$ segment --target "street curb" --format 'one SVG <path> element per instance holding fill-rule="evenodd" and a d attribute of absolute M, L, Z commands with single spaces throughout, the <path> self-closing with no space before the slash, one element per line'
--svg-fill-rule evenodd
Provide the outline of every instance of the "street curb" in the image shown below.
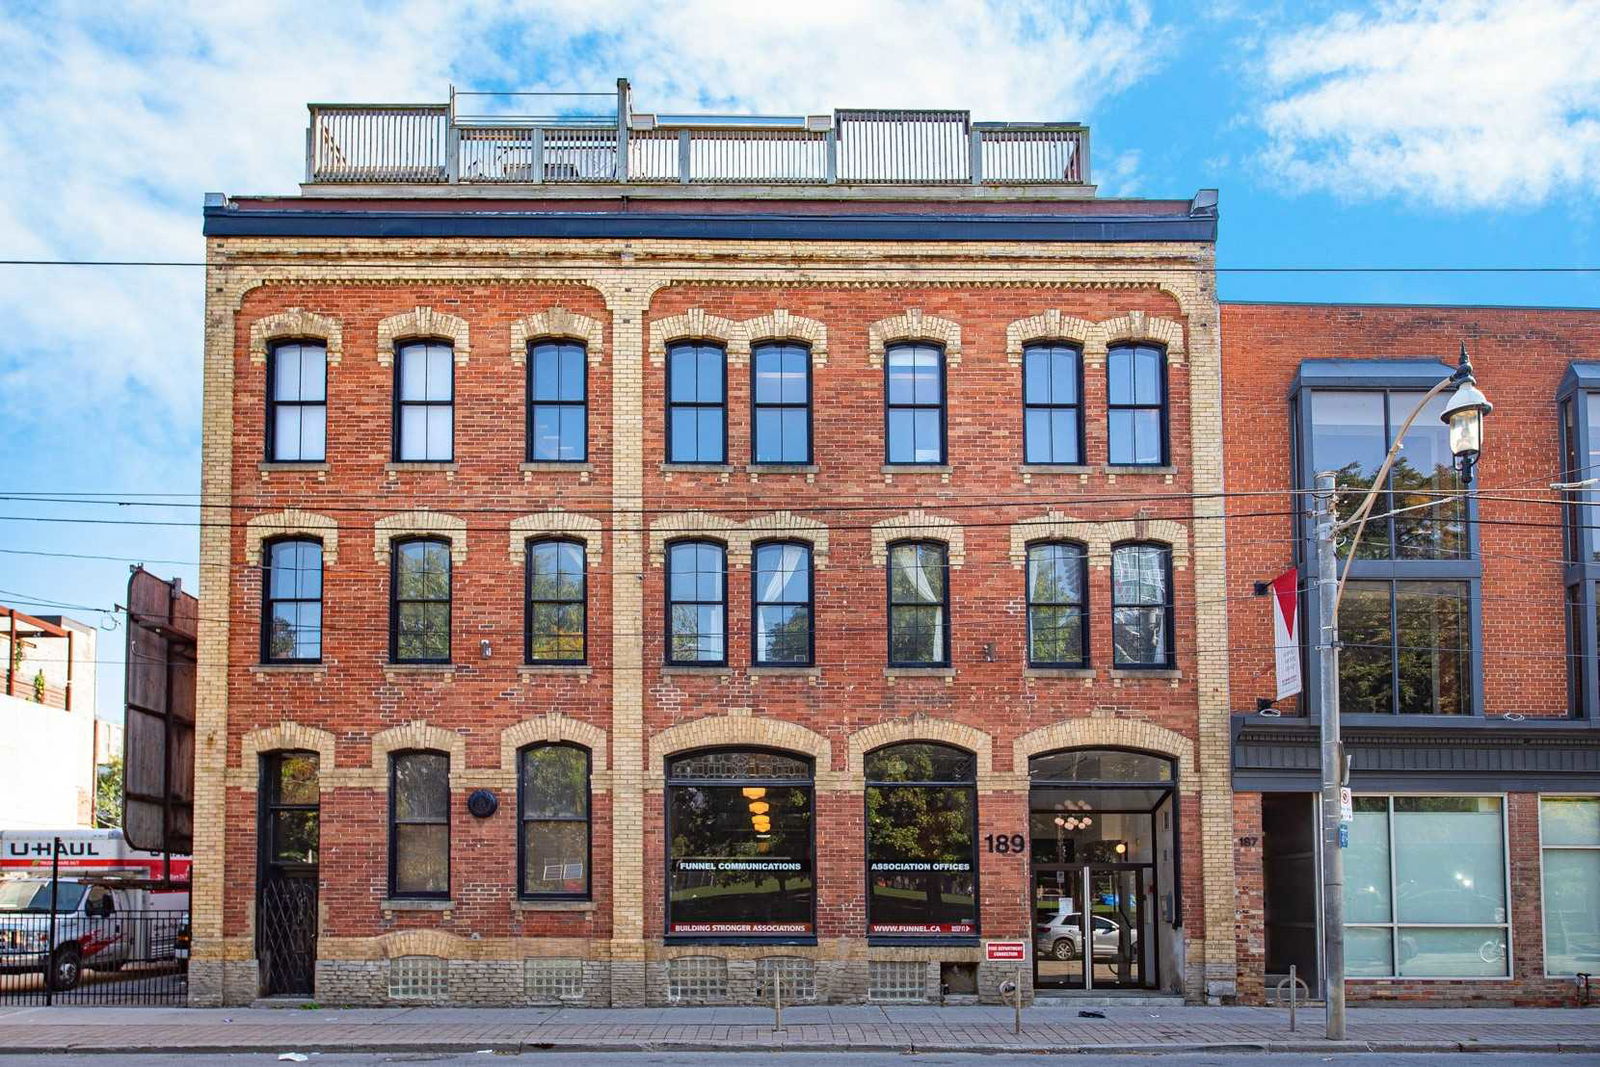
<path fill-rule="evenodd" d="M 472 1053 L 482 1051 L 504 1054 L 551 1052 L 638 1053 L 687 1052 L 756 1053 L 790 1052 L 924 1054 L 929 1053 L 1099 1055 L 1201 1054 L 1263 1055 L 1286 1053 L 1600 1053 L 1600 1041 L 1556 1042 L 1507 1042 L 1283 1041 L 1187 1042 L 1108 1044 L 966 1044 L 869 1042 L 855 1043 L 829 1042 L 789 1044 L 779 1039 L 769 1043 L 720 1043 L 700 1041 L 526 1041 L 522 1042 L 470 1041 L 392 1041 L 300 1042 L 289 1040 L 267 1044 L 124 1045 L 98 1044 L 7 1045 L 7 1055 L 88 1054 L 108 1055 L 161 1054 L 174 1056 L 288 1052 L 329 1054 Z"/>

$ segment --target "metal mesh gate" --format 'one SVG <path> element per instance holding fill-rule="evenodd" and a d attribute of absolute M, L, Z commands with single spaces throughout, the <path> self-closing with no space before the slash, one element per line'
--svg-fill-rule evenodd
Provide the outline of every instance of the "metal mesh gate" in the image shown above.
<path fill-rule="evenodd" d="M 257 947 L 261 970 L 263 993 L 269 995 L 311 994 L 314 990 L 317 925 L 317 883 L 313 878 L 277 877 L 266 880 L 261 886 L 258 906 Z"/>

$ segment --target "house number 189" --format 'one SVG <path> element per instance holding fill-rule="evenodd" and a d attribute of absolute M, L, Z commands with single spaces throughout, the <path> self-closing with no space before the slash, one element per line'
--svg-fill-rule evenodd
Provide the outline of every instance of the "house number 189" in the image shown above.
<path fill-rule="evenodd" d="M 986 850 L 991 853 L 999 853 L 1004 854 L 1024 852 L 1026 845 L 1024 836 L 1019 834 L 1001 835 L 990 834 L 985 837 Z"/>

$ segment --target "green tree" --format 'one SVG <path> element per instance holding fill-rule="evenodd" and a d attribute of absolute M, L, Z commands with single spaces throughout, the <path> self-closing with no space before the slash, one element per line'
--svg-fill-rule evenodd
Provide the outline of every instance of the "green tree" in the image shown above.
<path fill-rule="evenodd" d="M 113 756 L 108 763 L 100 765 L 96 768 L 94 815 L 94 825 L 98 828 L 117 828 L 121 826 L 123 813 L 124 789 L 123 761 L 121 756 Z"/>

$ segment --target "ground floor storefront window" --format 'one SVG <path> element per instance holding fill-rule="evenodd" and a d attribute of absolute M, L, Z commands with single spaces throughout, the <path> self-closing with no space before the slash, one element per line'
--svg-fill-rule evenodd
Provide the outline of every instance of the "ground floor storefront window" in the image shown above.
<path fill-rule="evenodd" d="M 1581 973 L 1600 973 L 1600 797 L 1542 797 L 1540 801 L 1543 889 L 1543 910 L 1546 974 L 1565 977 Z"/>
<path fill-rule="evenodd" d="M 876 750 L 865 757 L 868 886 L 868 934 L 880 936 L 975 936 L 978 931 L 976 867 L 976 796 L 975 761 L 971 753 L 950 746 L 910 742 Z"/>
<path fill-rule="evenodd" d="M 1506 847 L 1503 799 L 1496 797 L 1426 796 L 1357 796 L 1345 862 L 1346 963 L 1350 977 L 1460 978 L 1509 975 Z"/>
<path fill-rule="evenodd" d="M 674 757 L 667 765 L 668 896 L 666 933 L 670 936 L 727 937 L 810 937 L 814 935 L 815 895 L 813 821 L 813 773 L 810 761 L 778 753 L 750 750 L 721 750 Z"/>

